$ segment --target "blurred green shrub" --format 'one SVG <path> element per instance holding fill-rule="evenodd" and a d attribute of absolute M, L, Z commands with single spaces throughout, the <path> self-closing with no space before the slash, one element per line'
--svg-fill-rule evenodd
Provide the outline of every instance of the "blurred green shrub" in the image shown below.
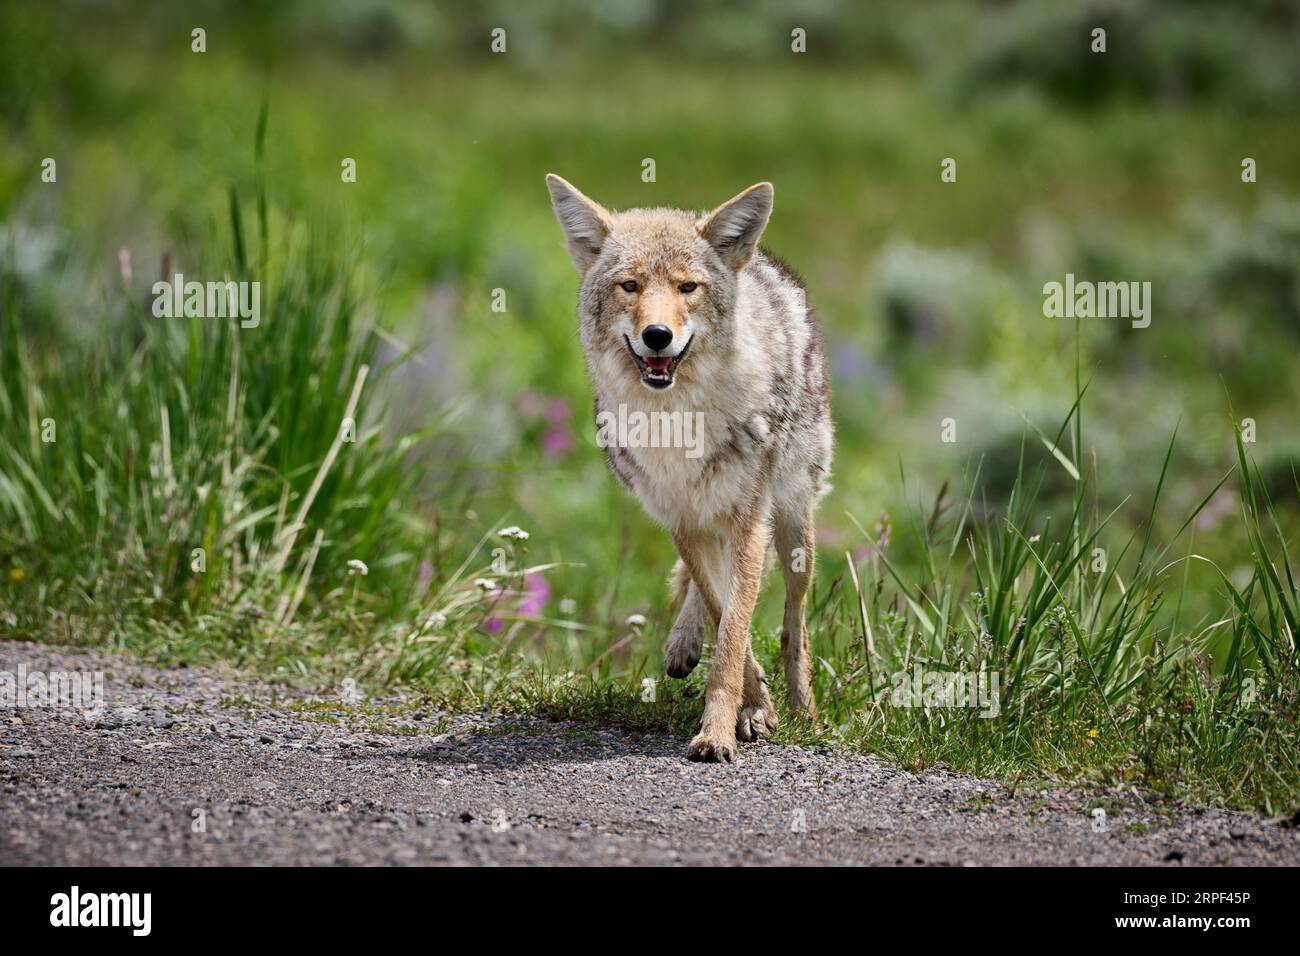
<path fill-rule="evenodd" d="M 981 17 L 970 49 L 956 61 L 947 82 L 957 96 L 971 96 L 989 88 L 1018 84 L 1033 85 L 1069 102 L 1092 103 L 1117 95 L 1160 101 L 1188 101 L 1215 98 L 1248 106 L 1277 106 L 1293 101 L 1300 82 L 1300 59 L 1296 56 L 1295 39 L 1300 28 L 1300 3 L 1295 0 L 1252 0 L 1226 5 L 1200 0 L 1137 1 L 1093 0 L 1076 5 L 1025 1 Z M 1092 31 L 1097 27 L 1106 30 L 1105 53 L 1092 51 Z"/>

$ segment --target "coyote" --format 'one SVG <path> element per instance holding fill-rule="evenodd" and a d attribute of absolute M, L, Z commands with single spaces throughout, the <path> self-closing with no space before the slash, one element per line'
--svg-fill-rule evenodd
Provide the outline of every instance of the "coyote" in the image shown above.
<path fill-rule="evenodd" d="M 597 417 L 640 415 L 647 418 L 676 413 L 696 416 L 695 452 L 657 442 L 602 442 L 612 473 L 670 533 L 680 559 L 672 575 L 679 608 L 664 654 L 668 676 L 685 677 L 699 661 L 707 620 L 718 632 L 701 724 L 686 753 L 690 760 L 732 762 L 739 740 L 753 741 L 772 732 L 778 721 L 765 676 L 750 647 L 749 628 L 771 545 L 777 553 L 784 573 L 786 596 L 781 645 L 792 711 L 816 720 L 805 612 L 813 568 L 815 503 L 827 490 L 833 439 L 828 378 L 822 336 L 797 275 L 757 246 L 772 210 L 773 186 L 759 182 L 704 216 L 676 209 L 609 211 L 554 174 L 546 176 L 551 200 L 581 280 L 579 303 L 580 335 L 595 392 Z"/>

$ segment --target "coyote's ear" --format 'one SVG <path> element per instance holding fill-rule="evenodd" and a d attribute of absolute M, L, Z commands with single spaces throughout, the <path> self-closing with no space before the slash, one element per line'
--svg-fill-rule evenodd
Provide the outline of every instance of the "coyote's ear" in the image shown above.
<path fill-rule="evenodd" d="M 548 174 L 546 180 L 555 214 L 565 234 L 571 258 L 578 272 L 584 275 L 598 257 L 612 225 L 609 213 L 597 203 L 590 199 L 564 179 L 554 174 Z"/>
<path fill-rule="evenodd" d="M 771 214 L 773 202 L 773 188 L 770 183 L 764 182 L 750 187 L 700 220 L 698 226 L 700 233 L 713 247 L 728 266 L 735 270 L 742 268 L 752 256 Z"/>

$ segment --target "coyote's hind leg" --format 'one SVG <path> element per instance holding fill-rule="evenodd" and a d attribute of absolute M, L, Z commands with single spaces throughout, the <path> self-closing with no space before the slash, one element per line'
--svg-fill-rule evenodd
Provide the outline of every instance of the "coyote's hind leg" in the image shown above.
<path fill-rule="evenodd" d="M 783 661 L 791 710 L 815 721 L 817 713 L 811 685 L 812 669 L 805 618 L 808 593 L 813 574 L 815 542 L 811 509 L 797 514 L 776 514 L 774 541 L 783 572 L 786 590 L 784 618 L 781 639 Z"/>

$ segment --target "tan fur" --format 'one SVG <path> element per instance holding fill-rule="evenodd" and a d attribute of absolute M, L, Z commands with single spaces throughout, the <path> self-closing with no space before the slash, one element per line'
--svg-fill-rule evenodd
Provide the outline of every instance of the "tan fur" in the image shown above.
<path fill-rule="evenodd" d="M 605 448 L 612 471 L 669 531 L 681 559 L 672 577 L 673 604 L 680 607 L 664 653 L 668 675 L 682 678 L 698 663 L 707 625 L 718 632 L 700 729 L 687 750 L 691 760 L 732 761 L 738 744 L 771 733 L 778 724 L 765 675 L 753 654 L 748 632 L 772 544 L 783 567 L 787 595 L 782 634 L 782 658 L 793 711 L 815 719 L 810 653 L 805 618 L 813 551 L 812 510 L 827 487 L 832 440 L 828 380 L 820 333 L 801 286 L 790 271 L 757 248 L 772 207 L 772 186 L 758 183 L 705 216 L 672 209 L 606 210 L 558 177 L 548 176 L 552 202 L 582 281 L 579 308 L 581 334 L 600 414 L 623 408 L 639 414 L 691 414 L 699 419 L 698 453 L 631 442 Z"/>
<path fill-rule="evenodd" d="M 781 638 L 783 663 L 786 673 L 791 708 L 797 712 L 803 712 L 811 719 L 816 720 L 816 707 L 811 687 L 811 659 L 806 628 L 806 608 L 808 591 L 813 577 L 814 545 L 812 517 L 810 512 L 802 521 L 778 520 L 776 528 L 776 551 L 782 557 L 782 568 L 786 589 L 786 600 Z M 793 562 L 787 557 L 800 547 L 808 557 L 803 571 L 792 569 Z"/>

